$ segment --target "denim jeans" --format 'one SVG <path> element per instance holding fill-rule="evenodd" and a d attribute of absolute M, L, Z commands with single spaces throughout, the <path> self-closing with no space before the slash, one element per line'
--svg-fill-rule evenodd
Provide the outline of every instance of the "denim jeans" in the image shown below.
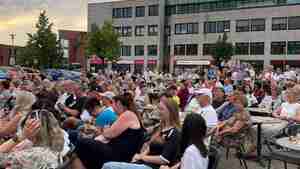
<path fill-rule="evenodd" d="M 141 164 L 126 163 L 120 162 L 107 162 L 109 163 L 105 163 L 102 168 L 103 169 L 152 169 L 151 167 Z"/>

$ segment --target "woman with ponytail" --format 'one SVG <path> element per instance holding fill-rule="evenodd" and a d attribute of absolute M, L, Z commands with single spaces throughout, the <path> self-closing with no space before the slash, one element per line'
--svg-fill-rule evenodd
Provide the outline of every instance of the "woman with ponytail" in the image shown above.
<path fill-rule="evenodd" d="M 205 144 L 204 141 L 206 135 L 207 129 L 206 123 L 202 116 L 198 114 L 192 114 L 186 115 L 182 129 L 181 148 L 182 157 L 181 162 L 171 168 L 167 166 L 163 166 L 159 169 L 207 169 L 209 160 L 208 159 L 208 149 Z"/>
<path fill-rule="evenodd" d="M 173 99 L 169 98 L 160 101 L 159 105 L 161 124 L 160 122 L 160 127 L 153 135 L 150 141 L 144 145 L 144 150 L 140 153 L 135 155 L 131 163 L 127 163 L 113 162 L 105 163 L 102 169 L 159 169 L 161 165 L 166 165 L 171 166 L 178 162 L 180 158 L 179 159 L 180 141 L 180 134 L 179 130 L 180 126 L 179 118 L 179 114 L 178 112 L 179 108 L 176 102 Z"/>
<path fill-rule="evenodd" d="M 74 161 L 72 168 L 75 169 L 81 169 L 85 168 L 90 169 L 97 169 L 101 168 L 104 163 L 110 161 L 129 162 L 141 146 L 141 144 L 144 135 L 144 131 L 138 115 L 136 113 L 132 95 L 127 93 L 114 97 L 112 106 L 114 110 L 119 116 L 116 122 L 114 122 L 109 128 L 104 128 L 102 134 L 94 139 L 90 139 L 80 138 L 76 140 L 76 152 L 78 159 Z"/>

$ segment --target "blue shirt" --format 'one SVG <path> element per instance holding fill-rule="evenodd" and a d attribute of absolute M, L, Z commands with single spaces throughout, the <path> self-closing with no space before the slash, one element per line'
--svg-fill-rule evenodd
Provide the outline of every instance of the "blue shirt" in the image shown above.
<path fill-rule="evenodd" d="M 108 107 L 106 108 L 101 112 L 99 114 L 96 118 L 96 126 L 102 127 L 111 126 L 117 119 L 117 113 L 111 108 L 113 107 Z"/>
<path fill-rule="evenodd" d="M 218 115 L 218 119 L 219 121 L 223 121 L 228 120 L 231 116 L 232 118 L 233 113 L 237 110 L 236 109 L 233 104 L 229 104 L 227 105 L 222 109 Z"/>
<path fill-rule="evenodd" d="M 231 92 L 233 92 L 233 86 L 231 85 L 224 85 L 224 90 L 225 94 L 227 94 Z"/>

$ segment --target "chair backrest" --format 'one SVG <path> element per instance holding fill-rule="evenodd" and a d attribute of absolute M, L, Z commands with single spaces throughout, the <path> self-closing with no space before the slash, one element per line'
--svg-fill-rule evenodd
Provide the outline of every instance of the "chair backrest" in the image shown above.
<path fill-rule="evenodd" d="M 211 146 L 209 149 L 209 160 L 208 169 L 217 169 L 219 161 L 220 161 L 220 151 L 215 147 Z"/>

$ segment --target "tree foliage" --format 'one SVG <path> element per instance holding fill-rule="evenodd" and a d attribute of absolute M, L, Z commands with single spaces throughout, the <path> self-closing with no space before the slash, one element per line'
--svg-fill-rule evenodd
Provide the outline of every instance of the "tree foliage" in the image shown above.
<path fill-rule="evenodd" d="M 22 50 L 17 58 L 17 62 L 22 65 L 39 68 L 56 68 L 61 66 L 62 62 L 61 62 L 63 54 L 63 52 L 60 41 L 58 39 L 57 41 L 57 36 L 56 34 L 52 32 L 52 29 L 53 23 L 50 23 L 45 11 L 44 11 L 40 13 L 40 15 L 38 21 L 35 26 L 37 30 L 34 34 L 27 33 L 28 39 L 26 45 Z"/>
<path fill-rule="evenodd" d="M 226 62 L 229 61 L 234 54 L 234 47 L 231 42 L 227 42 L 228 38 L 227 34 L 225 33 L 224 32 L 223 36 L 219 36 L 218 41 L 216 43 L 215 51 L 214 51 L 212 56 L 217 65 L 218 65 L 222 64 L 220 63 L 224 61 Z"/>
<path fill-rule="evenodd" d="M 120 56 L 120 51 L 121 43 L 119 39 L 119 35 L 114 29 L 112 22 L 108 21 L 105 21 L 103 27 L 102 25 L 101 30 L 97 25 L 93 24 L 92 26 L 92 30 L 89 34 L 88 37 L 87 50 L 87 54 L 91 56 L 92 55 L 96 55 L 100 58 L 105 60 L 114 62 L 118 60 Z"/>

